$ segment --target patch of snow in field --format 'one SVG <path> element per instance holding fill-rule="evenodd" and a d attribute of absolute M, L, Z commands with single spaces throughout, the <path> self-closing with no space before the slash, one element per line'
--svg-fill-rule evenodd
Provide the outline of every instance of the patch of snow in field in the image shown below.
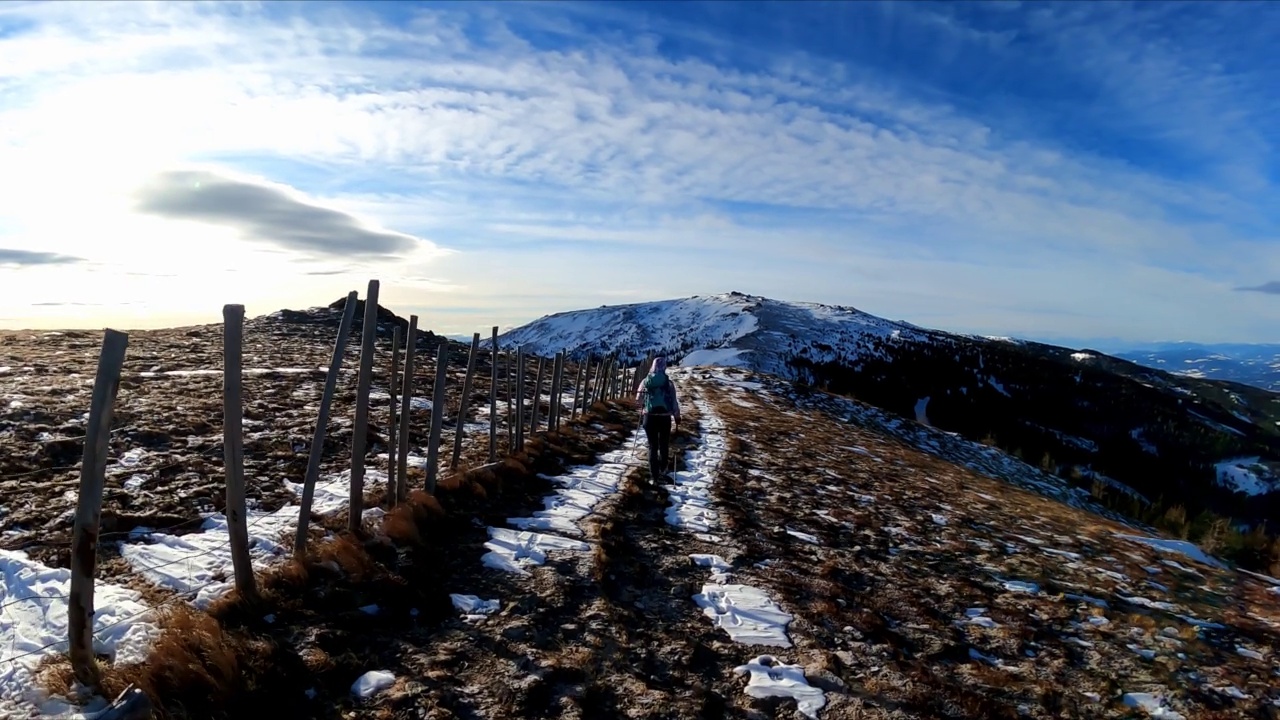
<path fill-rule="evenodd" d="M 803 668 L 798 665 L 790 665 L 779 662 L 775 657 L 768 655 L 761 655 L 744 665 L 736 667 L 734 671 L 737 675 L 749 674 L 749 680 L 744 692 L 750 697 L 760 699 L 778 697 L 791 698 L 796 701 L 798 711 L 807 717 L 816 720 L 819 712 L 826 704 L 825 696 L 821 689 L 810 686 L 805 677 Z"/>
<path fill-rule="evenodd" d="M 1081 362 L 1093 359 L 1096 357 L 1090 353 L 1076 352 L 1077 353 L 1072 353 L 1070 357 L 1077 362 Z"/>
<path fill-rule="evenodd" d="M 1218 484 L 1227 488 L 1250 495 L 1261 495 L 1277 490 L 1275 480 L 1263 477 L 1258 474 L 1264 470 L 1259 457 L 1249 457 L 1229 460 L 1215 464 L 1215 477 Z"/>
<path fill-rule="evenodd" d="M 1225 569 L 1226 565 L 1220 561 L 1204 553 L 1202 549 L 1192 543 L 1185 541 L 1145 536 L 1116 533 L 1119 537 L 1148 545 L 1161 552 L 1182 554 L 1193 560 L 1216 568 Z"/>
<path fill-rule="evenodd" d="M 1022 581 L 1010 580 L 1001 582 L 1003 586 L 1007 591 L 1014 592 L 1018 592 L 1032 594 L 1037 594 L 1039 591 L 1039 585 L 1035 583 Z"/>
<path fill-rule="evenodd" d="M 484 545 L 489 551 L 482 556 L 481 561 L 485 566 L 519 574 L 528 574 L 528 567 L 545 564 L 548 551 L 568 551 L 585 552 L 591 549 L 587 543 L 554 535 L 533 532 L 491 527 L 488 530 L 491 540 Z"/>
<path fill-rule="evenodd" d="M 1184 716 L 1165 707 L 1161 697 L 1148 693 L 1124 693 L 1122 700 L 1125 706 L 1143 709 L 1151 717 L 1160 720 L 1184 720 Z"/>
<path fill-rule="evenodd" d="M 120 555 L 140 574 L 155 584 L 183 593 L 195 593 L 194 605 L 202 609 L 232 590 L 234 573 L 231 557 L 229 531 L 226 516 L 220 512 L 206 515 L 200 532 L 177 535 L 154 533 L 145 536 L 151 543 L 120 542 Z M 250 550 L 255 566 L 260 569 L 287 553 L 280 540 L 296 531 L 299 509 L 297 505 L 289 505 L 269 513 L 250 511 L 247 516 Z M 349 499 L 350 471 L 346 470 L 317 483 L 314 490 L 312 510 L 314 514 L 326 515 L 345 508 Z M 386 474 L 370 468 L 365 475 L 366 488 L 386 481 Z M 285 481 L 286 487 L 301 496 L 303 485 Z"/>
<path fill-rule="evenodd" d="M 747 585 L 714 583 L 703 584 L 701 592 L 692 596 L 695 602 L 715 625 L 726 632 L 733 641 L 747 644 L 783 647 L 791 647 L 791 642 L 786 633 L 786 628 L 793 618 L 772 601 L 763 590 Z"/>
<path fill-rule="evenodd" d="M 792 536 L 809 543 L 817 545 L 820 544 L 820 539 L 811 534 L 789 528 L 786 528 L 786 533 Z"/>
<path fill-rule="evenodd" d="M 387 671 L 380 671 L 374 670 L 365 673 L 352 684 L 351 692 L 354 696 L 364 699 L 370 698 L 394 684 L 396 680 L 395 675 Z"/>
<path fill-rule="evenodd" d="M 1177 606 L 1170 603 L 1159 601 L 1153 601 L 1144 597 L 1119 595 L 1120 599 L 1131 604 L 1156 609 L 1168 611 L 1175 611 Z"/>
<path fill-rule="evenodd" d="M 454 607 L 461 612 L 468 621 L 476 621 L 496 612 L 501 608 L 498 600 L 485 600 L 473 595 L 451 593 L 450 597 Z"/>
<path fill-rule="evenodd" d="M 63 717 L 78 717 L 64 701 L 49 698 L 35 680 L 34 673 L 38 665 L 50 656 L 68 650 L 68 595 L 70 591 L 70 570 L 62 568 L 51 568 L 29 558 L 25 553 L 0 550 L 0 717 L 28 717 L 36 712 Z M 160 632 L 148 607 L 138 591 L 98 581 L 94 589 L 93 645 L 96 653 L 108 655 L 118 664 L 142 662 Z"/>

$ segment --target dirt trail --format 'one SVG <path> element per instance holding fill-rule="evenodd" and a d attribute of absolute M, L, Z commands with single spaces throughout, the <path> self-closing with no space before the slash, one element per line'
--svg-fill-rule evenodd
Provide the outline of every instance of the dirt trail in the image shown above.
<path fill-rule="evenodd" d="M 1133 717 L 1145 712 L 1212 718 L 1276 716 L 1280 598 L 1265 582 L 1119 537 L 1134 529 L 980 474 L 904 442 L 901 434 L 849 410 L 849 401 L 799 393 L 785 384 L 737 371 L 676 371 L 686 417 L 672 443 L 682 462 L 674 488 L 649 486 L 629 403 L 600 404 L 589 419 L 536 439 L 515 462 L 442 481 L 437 498 L 384 520 L 381 535 L 333 546 L 307 570 L 273 576 L 271 614 L 227 612 L 218 619 L 248 658 L 239 666 L 258 683 L 227 701 L 184 696 L 189 717 L 233 717 L 259 711 L 280 718 L 757 718 L 797 716 L 794 700 L 748 698 L 738 667 L 765 653 L 800 666 L 822 700 L 822 720 L 871 717 Z M 104 512 L 122 533 L 141 523 L 185 522 L 215 508 L 220 486 L 219 376 L 141 374 L 206 368 L 216 361 L 216 329 L 196 328 L 140 336 L 112 457 L 117 459 Z M 0 375 L 0 417 L 0 501 L 3 538 L 56 565 L 73 472 L 55 469 L 60 443 L 75 443 L 88 385 L 67 373 L 90 372 L 94 337 L 31 336 L 13 374 Z M 269 370 L 245 380 L 255 435 L 245 447 L 257 459 L 250 493 L 261 509 L 293 501 L 282 479 L 300 477 L 320 376 L 305 368 L 326 362 L 327 329 L 268 325 L 256 334 Z M 733 582 L 757 588 L 789 616 L 784 647 L 738 643 L 694 601 L 717 576 L 691 556 L 722 557 Z M 488 567 L 518 520 L 584 549 L 548 552 L 542 566 L 518 558 L 539 554 L 529 546 L 510 556 L 527 574 Z M 387 670 L 398 680 L 367 702 L 351 698 L 351 683 L 368 670 Z M 695 485 L 714 436 L 717 463 L 708 488 L 711 513 L 702 513 Z M 468 618 L 450 602 L 455 592 L 498 601 L 497 611 Z M 326 449 L 326 473 L 345 467 L 350 428 Z M 709 527 L 671 525 L 673 498 Z M 486 433 L 468 443 L 464 466 L 479 466 L 488 445 Z M 334 417 L 349 416 L 354 384 L 345 377 Z M 620 476 L 582 470 L 603 461 L 624 467 Z M 419 363 L 419 387 L 430 387 L 431 366 Z M 131 574 L 122 563 L 106 562 L 103 573 Z M 293 355 L 271 354 L 275 346 L 302 347 Z"/>

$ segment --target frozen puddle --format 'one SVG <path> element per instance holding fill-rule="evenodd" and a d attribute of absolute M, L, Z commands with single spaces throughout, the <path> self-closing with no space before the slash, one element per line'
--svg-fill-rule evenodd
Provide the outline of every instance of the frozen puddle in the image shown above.
<path fill-rule="evenodd" d="M 36 667 L 48 657 L 68 650 L 68 595 L 70 591 L 70 571 L 62 568 L 51 568 L 30 559 L 25 553 L 0 550 L 0 717 L 11 718 L 28 717 L 37 714 L 61 717 L 81 717 L 74 708 L 60 699 L 48 697 L 35 680 Z M 95 582 L 94 650 L 121 664 L 142 662 L 160 631 L 139 592 L 100 581 Z M 106 707 L 106 700 L 99 699 L 78 711 L 90 714 Z"/>
<path fill-rule="evenodd" d="M 590 515 L 599 504 L 618 491 L 623 478 L 630 468 L 630 447 L 644 432 L 637 429 L 621 449 L 604 454 L 597 465 L 575 467 L 565 474 L 547 479 L 561 486 L 554 494 L 544 497 L 544 509 L 524 518 L 508 518 L 507 522 L 516 529 L 489 527 L 490 540 L 484 545 L 488 549 L 481 561 L 487 567 L 520 574 L 528 574 L 528 568 L 545 564 L 548 551 L 587 552 L 591 546 L 580 540 L 566 538 L 561 535 L 583 536 L 580 521 Z"/>
<path fill-rule="evenodd" d="M 206 517 L 200 532 L 178 535 L 156 533 L 142 536 L 150 539 L 151 543 L 120 543 L 120 555 L 139 573 L 153 583 L 186 594 L 194 594 L 193 604 L 202 610 L 234 588 L 234 571 L 231 558 L 229 533 L 226 516 L 215 512 Z M 262 569 L 288 554 L 280 540 L 296 532 L 300 506 L 290 505 L 270 513 L 249 511 L 247 519 L 251 555 L 256 569 Z M 349 504 L 350 470 L 323 478 L 316 484 L 312 508 L 314 514 L 325 515 L 340 511 Z M 386 473 L 368 468 L 365 477 L 366 488 L 386 483 Z M 285 481 L 290 490 L 301 496 L 303 485 Z M 379 507 L 365 510 L 365 517 L 375 517 L 383 512 Z"/>

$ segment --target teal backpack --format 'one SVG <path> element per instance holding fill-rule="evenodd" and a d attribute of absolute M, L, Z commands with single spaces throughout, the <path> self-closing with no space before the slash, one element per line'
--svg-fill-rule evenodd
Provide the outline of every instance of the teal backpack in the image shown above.
<path fill-rule="evenodd" d="M 644 387 L 646 392 L 645 411 L 650 414 L 655 413 L 661 414 L 669 412 L 665 402 L 665 387 L 668 379 L 665 373 L 655 373 L 646 378 Z"/>

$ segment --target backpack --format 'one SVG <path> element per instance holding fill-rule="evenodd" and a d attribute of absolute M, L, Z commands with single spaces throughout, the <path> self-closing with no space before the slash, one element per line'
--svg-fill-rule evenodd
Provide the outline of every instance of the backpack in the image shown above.
<path fill-rule="evenodd" d="M 666 384 L 669 380 L 664 373 L 650 375 L 645 381 L 644 387 L 646 392 L 645 411 L 650 414 L 664 414 L 668 412 L 666 405 Z"/>

